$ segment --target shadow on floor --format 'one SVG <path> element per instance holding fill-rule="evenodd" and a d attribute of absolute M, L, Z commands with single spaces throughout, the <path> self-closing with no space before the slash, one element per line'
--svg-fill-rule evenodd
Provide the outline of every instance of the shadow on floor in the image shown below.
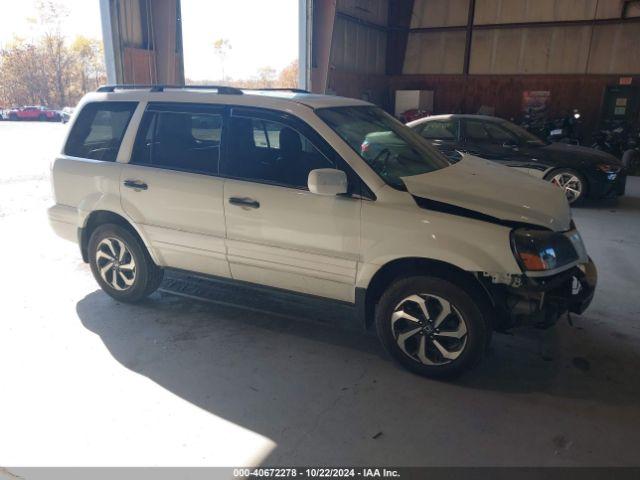
<path fill-rule="evenodd" d="M 142 304 L 133 306 L 118 303 L 97 290 L 77 303 L 77 312 L 84 326 L 99 335 L 113 356 L 126 367 L 148 377 L 183 398 L 231 420 L 257 403 L 262 407 L 283 395 L 300 395 L 300 402 L 316 389 L 327 388 L 334 392 L 353 387 L 352 382 L 366 378 L 370 381 L 386 381 L 386 386 L 420 392 L 471 390 L 521 394 L 540 393 L 556 397 L 587 400 L 609 405 L 636 405 L 640 394 L 640 355 L 636 338 L 612 330 L 603 322 L 595 322 L 588 317 L 576 319 L 575 328 L 562 321 L 552 330 L 522 330 L 513 335 L 496 334 L 491 349 L 480 366 L 453 382 L 436 382 L 407 373 L 395 365 L 383 352 L 374 336 L 324 323 L 329 315 L 336 322 L 347 313 L 316 309 L 315 314 L 305 313 L 307 320 L 295 320 L 295 310 L 263 312 L 249 309 L 247 304 L 237 307 L 207 303 L 166 294 L 157 294 Z M 220 403 L 229 405 L 234 412 L 219 412 Z M 220 395 L 231 395 L 233 402 L 221 401 Z M 278 390 L 284 383 L 295 386 Z"/>

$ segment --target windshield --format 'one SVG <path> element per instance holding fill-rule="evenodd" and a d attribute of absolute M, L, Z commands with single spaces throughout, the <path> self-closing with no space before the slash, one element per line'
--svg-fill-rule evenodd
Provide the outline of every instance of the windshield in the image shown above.
<path fill-rule="evenodd" d="M 413 131 L 377 107 L 371 106 L 360 106 L 356 107 L 338 107 L 317 109 L 316 113 L 323 120 L 364 160 L 368 163 L 387 184 L 399 189 L 406 189 L 401 177 L 423 174 L 447 167 L 451 164 L 444 156 Z"/>
<path fill-rule="evenodd" d="M 523 128 L 512 123 L 507 121 L 499 122 L 501 126 L 509 131 L 516 136 L 522 143 L 530 145 L 546 145 L 546 142 L 541 139 Z"/>

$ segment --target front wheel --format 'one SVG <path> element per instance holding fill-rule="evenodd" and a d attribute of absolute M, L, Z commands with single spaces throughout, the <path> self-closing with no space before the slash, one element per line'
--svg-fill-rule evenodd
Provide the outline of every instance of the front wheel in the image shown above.
<path fill-rule="evenodd" d="M 621 160 L 623 165 L 627 171 L 631 174 L 637 174 L 640 169 L 640 152 L 634 149 L 629 149 L 624 152 Z"/>
<path fill-rule="evenodd" d="M 96 228 L 89 239 L 89 261 L 94 277 L 103 290 L 115 299 L 124 302 L 133 303 L 141 300 L 155 291 L 159 286 L 163 277 L 163 270 L 155 265 L 142 242 L 128 230 L 118 225 L 112 224 L 105 224 Z"/>
<path fill-rule="evenodd" d="M 487 324 L 478 306 L 467 292 L 451 282 L 435 277 L 419 276 L 396 280 L 381 297 L 377 307 L 375 320 L 378 337 L 388 353 L 405 368 L 424 376 L 436 378 L 453 377 L 471 368 L 479 362 L 483 355 L 489 334 Z"/>
<path fill-rule="evenodd" d="M 574 170 L 570 169 L 559 169 L 552 172 L 545 177 L 546 179 L 563 190 L 570 205 L 578 205 L 583 202 L 586 197 L 587 191 L 587 183 L 585 178 L 581 174 Z"/>

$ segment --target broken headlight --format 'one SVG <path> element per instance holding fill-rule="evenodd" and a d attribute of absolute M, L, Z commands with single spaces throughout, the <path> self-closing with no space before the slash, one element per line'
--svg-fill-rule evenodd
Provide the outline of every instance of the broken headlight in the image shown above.
<path fill-rule="evenodd" d="M 576 261 L 579 257 L 570 239 L 561 233 L 543 230 L 536 230 L 523 228 L 521 229 L 513 230 L 511 234 L 511 243 L 514 254 L 523 271 L 542 271 L 553 270 Z"/>

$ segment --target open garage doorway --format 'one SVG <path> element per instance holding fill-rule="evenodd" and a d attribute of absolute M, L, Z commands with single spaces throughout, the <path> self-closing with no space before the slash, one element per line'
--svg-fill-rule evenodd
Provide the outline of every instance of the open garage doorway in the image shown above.
<path fill-rule="evenodd" d="M 260 2 L 245 0 L 230 2 L 210 2 L 195 0 L 181 0 L 185 80 L 187 84 L 222 84 L 241 87 L 256 88 L 298 88 L 298 50 L 299 0 L 284 0 L 277 2 Z"/>

